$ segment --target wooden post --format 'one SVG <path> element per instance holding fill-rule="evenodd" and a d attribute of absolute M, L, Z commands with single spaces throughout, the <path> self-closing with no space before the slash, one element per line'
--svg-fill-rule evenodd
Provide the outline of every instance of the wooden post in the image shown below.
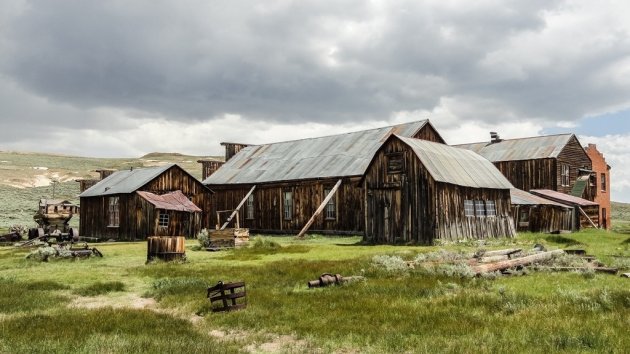
<path fill-rule="evenodd" d="M 219 230 L 224 230 L 230 222 L 238 212 L 239 210 L 253 192 L 255 190 L 256 186 L 254 185 L 234 210 L 227 220 L 222 226 Z"/>
<path fill-rule="evenodd" d="M 588 220 L 592 227 L 597 229 L 598 228 L 591 219 L 579 205 L 578 208 L 581 214 Z"/>
<path fill-rule="evenodd" d="M 310 219 L 297 236 L 297 238 L 303 238 L 303 237 L 305 233 L 310 227 L 314 221 L 317 216 L 322 212 L 326 205 L 334 195 L 340 185 L 342 181 L 342 179 L 340 179 L 331 190 L 317 209 Z"/>

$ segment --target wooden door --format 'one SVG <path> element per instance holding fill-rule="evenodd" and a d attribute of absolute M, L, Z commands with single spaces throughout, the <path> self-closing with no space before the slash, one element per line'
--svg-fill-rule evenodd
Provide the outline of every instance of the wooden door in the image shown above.
<path fill-rule="evenodd" d="M 402 205 L 400 189 L 390 189 L 371 189 L 368 193 L 367 209 L 368 213 L 367 228 L 368 239 L 373 242 L 380 243 L 401 243 L 404 237 L 403 233 L 404 227 L 401 207 Z"/>

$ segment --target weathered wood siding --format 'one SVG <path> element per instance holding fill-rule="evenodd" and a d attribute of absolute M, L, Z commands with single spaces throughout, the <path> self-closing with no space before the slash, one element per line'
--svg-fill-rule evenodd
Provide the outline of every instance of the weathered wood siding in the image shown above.
<path fill-rule="evenodd" d="M 578 176 L 578 169 L 592 170 L 592 162 L 577 139 L 573 137 L 557 157 L 556 174 L 556 183 L 557 187 L 556 191 L 561 192 L 566 194 L 570 194 L 573 186 Z M 570 181 L 569 186 L 561 186 L 561 171 L 563 163 L 570 166 L 569 177 Z M 588 185 L 582 197 L 592 201 L 595 197 L 593 188 Z"/>
<path fill-rule="evenodd" d="M 556 190 L 559 183 L 559 174 L 556 159 L 538 159 L 528 160 L 506 161 L 494 162 L 494 164 L 499 170 L 516 188 L 527 191 L 534 189 L 545 189 Z"/>
<path fill-rule="evenodd" d="M 128 240 L 144 239 L 148 236 L 161 235 L 155 228 L 151 228 L 150 224 L 157 221 L 157 211 L 154 218 L 148 207 L 143 207 L 144 200 L 134 193 L 106 196 L 84 197 L 80 198 L 80 232 L 81 236 L 97 237 L 109 239 Z M 180 190 L 196 205 L 204 212 L 194 217 L 195 221 L 188 221 L 190 229 L 196 232 L 202 228 L 211 226 L 210 218 L 212 207 L 211 191 L 193 177 L 177 166 L 174 166 L 137 190 L 160 194 Z M 115 227 L 108 226 L 109 218 L 109 197 L 115 197 L 119 197 L 119 226 Z M 184 217 L 177 216 L 175 230 L 186 229 L 178 223 L 186 223 Z M 194 237 L 195 233 L 173 233 L 169 235 L 183 235 Z"/>
<path fill-rule="evenodd" d="M 159 226 L 159 218 L 160 210 L 155 208 L 155 206 L 136 194 L 133 199 L 133 203 L 136 207 L 136 214 L 135 218 L 136 226 L 134 233 L 138 239 L 144 239 L 150 236 L 184 236 L 188 238 L 194 238 L 201 229 L 201 213 L 195 213 L 180 211 L 166 210 L 162 211 L 169 215 L 168 227 Z"/>
<path fill-rule="evenodd" d="M 320 180 L 288 182 L 258 185 L 253 193 L 253 201 L 254 205 L 253 218 L 247 218 L 247 202 L 239 211 L 240 226 L 248 228 L 254 232 L 297 233 L 308 221 L 325 197 L 323 189 L 331 189 L 338 180 L 337 178 Z M 317 217 L 309 232 L 342 233 L 363 234 L 362 190 L 358 184 L 359 177 L 353 178 L 344 178 L 341 185 L 333 197 L 336 204 L 336 219 L 327 219 L 324 212 Z M 208 185 L 215 193 L 213 197 L 216 210 L 233 210 L 251 189 L 252 185 Z M 292 219 L 284 219 L 283 193 L 290 190 L 293 194 Z M 229 214 L 222 214 L 221 224 L 225 221 Z M 212 225 L 217 224 L 215 212 L 212 218 Z"/>
<path fill-rule="evenodd" d="M 428 123 L 427 122 L 413 137 L 413 138 L 425 140 L 439 143 L 446 144 L 446 143 L 439 134 L 433 127 L 433 126 Z"/>
<path fill-rule="evenodd" d="M 510 213 L 510 190 L 479 189 L 458 186 L 434 181 L 415 154 L 403 142 L 393 138 L 377 153 L 366 173 L 364 184 L 366 195 L 366 241 L 374 243 L 411 243 L 430 244 L 436 239 L 456 240 L 474 238 L 488 238 L 514 235 L 514 228 Z M 464 200 L 490 200 L 495 202 L 497 216 L 491 217 L 466 217 L 464 211 Z M 388 157 L 402 153 L 403 167 L 401 173 L 388 173 Z"/>
<path fill-rule="evenodd" d="M 574 228 L 572 221 L 573 215 L 573 210 L 549 205 L 540 205 L 536 206 L 524 205 L 517 205 L 512 207 L 513 211 L 514 222 L 519 232 L 535 232 L 548 233 L 561 230 L 573 230 Z M 527 213 L 527 223 L 519 223 L 521 213 Z"/>

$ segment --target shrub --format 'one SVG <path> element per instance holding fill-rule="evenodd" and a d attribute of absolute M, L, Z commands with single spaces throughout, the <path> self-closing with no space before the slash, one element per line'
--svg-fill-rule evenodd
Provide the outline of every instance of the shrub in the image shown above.
<path fill-rule="evenodd" d="M 197 239 L 201 248 L 204 248 L 209 247 L 210 243 L 209 235 L 209 231 L 205 228 L 201 230 L 196 236 Z"/>
<path fill-rule="evenodd" d="M 409 271 L 409 267 L 407 263 L 400 256 L 377 255 L 372 258 L 372 265 L 387 272 L 394 273 L 403 273 Z"/>

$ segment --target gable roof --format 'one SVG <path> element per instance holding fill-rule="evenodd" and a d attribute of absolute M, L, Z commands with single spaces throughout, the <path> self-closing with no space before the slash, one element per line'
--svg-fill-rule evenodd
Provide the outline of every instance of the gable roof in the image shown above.
<path fill-rule="evenodd" d="M 178 211 L 195 212 L 201 212 L 202 210 L 198 207 L 179 190 L 178 190 L 161 195 L 159 195 L 144 191 L 135 191 L 138 195 L 153 205 L 158 209 Z"/>
<path fill-rule="evenodd" d="M 146 168 L 140 168 L 129 170 L 125 170 L 117 171 L 89 188 L 79 195 L 79 197 L 88 197 L 132 193 L 172 167 L 177 165 L 175 164 L 167 164 L 169 165 Z"/>
<path fill-rule="evenodd" d="M 564 204 L 582 206 L 598 206 L 599 204 L 588 200 L 570 195 L 555 191 L 546 189 L 538 189 L 529 191 L 533 194 Z"/>
<path fill-rule="evenodd" d="M 511 205 L 550 205 L 562 207 L 566 209 L 571 207 L 567 205 L 555 202 L 551 200 L 532 194 L 520 189 L 514 188 L 510 189 L 511 197 Z"/>
<path fill-rule="evenodd" d="M 294 180 L 325 178 L 363 175 L 373 156 L 387 138 L 392 134 L 397 134 L 403 136 L 413 136 L 425 126 L 431 124 L 426 120 L 368 130 L 322 137 L 251 146 L 242 149 L 215 172 L 202 182 L 207 185 L 218 184 L 250 184 Z"/>
<path fill-rule="evenodd" d="M 493 162 L 523 160 L 550 158 L 556 158 L 575 135 L 573 134 L 562 134 L 558 135 L 554 135 L 504 140 L 494 143 L 487 142 L 452 145 L 455 147 L 473 151 Z"/>
<path fill-rule="evenodd" d="M 478 188 L 511 189 L 512 185 L 491 162 L 474 152 L 468 150 L 456 148 L 446 145 L 423 140 L 404 137 L 396 135 L 396 137 L 409 146 L 425 167 L 436 182 L 443 182 L 468 187 Z"/>

